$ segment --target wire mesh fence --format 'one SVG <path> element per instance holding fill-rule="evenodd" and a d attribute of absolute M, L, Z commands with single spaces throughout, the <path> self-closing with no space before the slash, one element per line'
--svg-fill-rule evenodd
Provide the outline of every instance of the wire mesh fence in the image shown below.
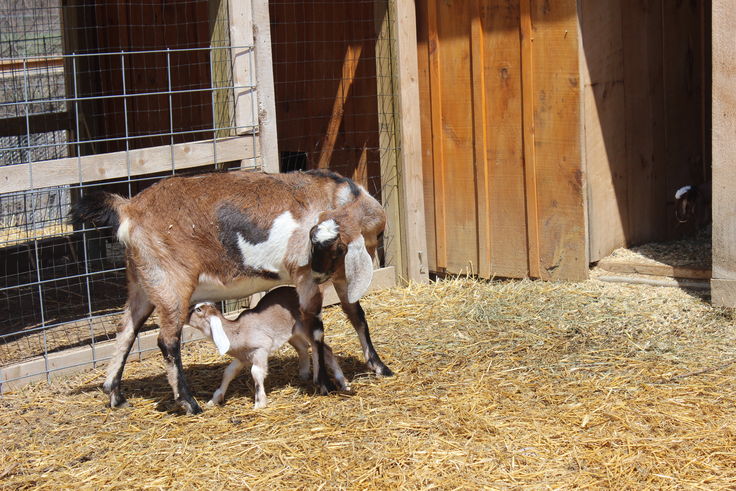
<path fill-rule="evenodd" d="M 259 168 L 256 139 L 255 69 L 248 67 L 250 79 L 233 81 L 233 62 L 235 55 L 252 64 L 253 45 L 234 46 L 230 43 L 227 5 L 212 9 L 211 2 L 199 0 L 165 2 L 107 1 L 1 0 L 0 11 L 0 368 L 78 346 L 91 346 L 113 337 L 126 296 L 123 249 L 106 230 L 74 230 L 66 219 L 72 203 L 80 194 L 100 185 L 129 197 L 164 175 L 218 168 Z M 251 110 L 237 111 L 235 98 Z M 54 368 L 45 362 L 42 375 L 49 375 Z M 0 387 L 14 379 L 0 376 Z M 18 376 L 33 377 L 40 374 L 31 371 Z"/>
<path fill-rule="evenodd" d="M 173 0 L 165 2 L 125 0 L 0 0 L 0 223 L 0 389 L 21 378 L 50 378 L 56 370 L 67 368 L 54 362 L 53 354 L 75 347 L 91 347 L 92 357 L 81 365 L 105 360 L 95 347 L 114 337 L 126 297 L 123 247 L 104 229 L 74 230 L 66 220 L 71 205 L 80 195 L 98 186 L 130 197 L 167 174 L 262 167 L 258 138 L 259 119 L 254 45 L 231 43 L 231 28 L 243 29 L 227 0 Z M 387 173 L 401 146 L 397 134 L 391 31 L 385 0 L 293 1 L 270 0 L 269 7 L 280 166 L 281 171 L 328 168 L 354 179 L 380 200 L 396 192 L 396 171 Z M 9 377 L 3 367 L 33 361 L 33 367 Z M 227 304 L 228 309 L 242 308 L 243 302 Z M 155 314 L 143 331 L 155 327 Z"/>

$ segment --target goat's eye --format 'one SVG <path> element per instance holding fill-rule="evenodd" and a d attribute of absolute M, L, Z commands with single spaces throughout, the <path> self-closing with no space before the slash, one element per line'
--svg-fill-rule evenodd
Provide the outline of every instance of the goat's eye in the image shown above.
<path fill-rule="evenodd" d="M 198 313 L 202 313 L 202 311 L 201 307 L 196 307 L 195 310 Z"/>

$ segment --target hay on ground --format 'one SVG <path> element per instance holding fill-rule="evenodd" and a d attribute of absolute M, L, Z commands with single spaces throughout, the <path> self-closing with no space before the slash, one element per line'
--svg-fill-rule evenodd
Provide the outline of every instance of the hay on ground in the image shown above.
<path fill-rule="evenodd" d="M 733 489 L 736 485 L 736 338 L 731 311 L 714 308 L 702 299 L 677 289 L 601 283 L 491 282 L 457 279 L 375 293 L 364 300 L 376 348 L 398 375 L 380 380 L 366 373 L 356 338 L 338 308 L 326 311 L 327 336 L 355 390 L 354 396 L 315 397 L 311 385 L 298 382 L 295 352 L 286 349 L 272 359 L 267 387 L 270 403 L 266 410 L 252 410 L 252 385 L 245 375 L 232 384 L 225 406 L 208 410 L 196 417 L 183 416 L 175 409 L 159 356 L 128 365 L 123 382 L 132 407 L 119 410 L 108 409 L 99 387 L 104 376 L 102 368 L 48 385 L 33 385 L 0 398 L 0 486 L 12 489 L 84 487 L 310 489 L 323 486 L 354 489 L 564 487 Z M 210 343 L 196 342 L 184 348 L 184 364 L 196 398 L 203 404 L 218 384 L 227 359 L 218 356 Z"/>

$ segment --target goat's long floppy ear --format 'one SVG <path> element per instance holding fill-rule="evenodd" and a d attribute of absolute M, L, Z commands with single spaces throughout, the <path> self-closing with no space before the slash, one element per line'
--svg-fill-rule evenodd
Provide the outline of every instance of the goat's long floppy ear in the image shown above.
<path fill-rule="evenodd" d="M 229 351 L 230 347 L 230 342 L 225 332 L 222 324 L 220 319 L 215 316 L 211 316 L 209 320 L 213 342 L 214 342 L 217 348 L 220 355 L 225 355 Z"/>
<path fill-rule="evenodd" d="M 355 303 L 365 294 L 369 287 L 372 279 L 373 269 L 373 261 L 365 246 L 365 242 L 362 234 L 358 234 L 357 237 L 348 243 L 347 252 L 345 256 L 344 263 L 345 274 L 347 283 L 347 291 L 349 303 Z"/>

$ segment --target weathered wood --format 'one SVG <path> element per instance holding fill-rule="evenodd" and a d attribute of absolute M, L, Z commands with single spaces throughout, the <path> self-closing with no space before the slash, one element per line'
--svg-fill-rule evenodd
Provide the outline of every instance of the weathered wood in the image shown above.
<path fill-rule="evenodd" d="M 255 61 L 256 77 L 258 88 L 257 96 L 258 104 L 259 138 L 262 155 L 263 169 L 267 172 L 275 173 L 279 171 L 279 151 L 275 102 L 273 67 L 268 0 L 251 0 L 252 10 L 252 19 L 254 28 Z"/>
<path fill-rule="evenodd" d="M 477 246 L 478 268 L 477 273 L 484 278 L 490 278 L 492 274 L 491 267 L 491 215 L 490 188 L 492 177 L 487 155 L 487 110 L 485 72 L 485 43 L 481 12 L 481 0 L 474 0 L 470 13 L 471 88 L 472 99 L 473 135 L 473 158 L 475 178 L 475 189 L 477 205 Z"/>
<path fill-rule="evenodd" d="M 251 88 L 258 83 L 255 67 L 255 56 L 253 48 L 253 18 L 251 4 L 248 0 L 228 0 L 229 12 L 229 28 L 231 52 L 234 107 L 234 121 L 236 128 L 236 134 L 240 135 L 253 132 L 253 126 L 258 126 L 257 95 L 257 88 Z"/>
<path fill-rule="evenodd" d="M 659 276 L 666 276 L 676 278 L 707 279 L 711 279 L 711 270 L 693 267 L 683 266 L 673 266 L 665 264 L 649 264 L 640 262 L 603 259 L 596 264 L 599 268 L 614 273 L 639 274 Z"/>
<path fill-rule="evenodd" d="M 431 112 L 431 144 L 433 156 L 433 171 L 432 175 L 434 195 L 434 214 L 436 231 L 435 236 L 436 266 L 438 270 L 444 270 L 448 267 L 447 250 L 447 228 L 445 166 L 442 117 L 443 102 L 442 80 L 440 75 L 442 68 L 440 57 L 443 47 L 439 37 L 438 24 L 437 0 L 428 0 L 427 13 L 429 60 L 429 71 L 430 103 L 428 107 Z"/>
<path fill-rule="evenodd" d="M 435 129 L 441 132 L 443 157 L 445 195 L 444 200 L 447 266 L 448 272 L 476 272 L 478 263 L 478 236 L 474 156 L 473 110 L 470 35 L 471 2 L 452 3 L 437 2 L 438 34 L 440 41 L 440 68 L 442 105 L 440 126 Z"/>
<path fill-rule="evenodd" d="M 484 54 L 486 117 L 486 159 L 490 177 L 487 204 L 491 229 L 490 234 L 491 275 L 506 277 L 522 278 L 528 276 L 528 259 L 524 173 L 524 146 L 522 118 L 522 79 L 520 25 L 520 0 L 494 0 L 489 2 L 484 2 L 481 11 L 485 45 Z"/>
<path fill-rule="evenodd" d="M 536 160 L 535 135 L 535 117 L 534 58 L 534 37 L 532 14 L 532 4 L 534 0 L 520 0 L 520 17 L 522 84 L 522 118 L 524 153 L 524 170 L 526 213 L 526 223 L 528 250 L 528 269 L 530 277 L 541 278 L 541 268 L 539 226 L 539 211 Z"/>
<path fill-rule="evenodd" d="M 596 261 L 606 256 L 616 248 L 626 243 L 628 228 L 628 174 L 626 152 L 626 138 L 624 68 L 621 9 L 620 1 L 601 2 L 594 0 L 582 0 L 579 14 L 581 26 L 582 46 L 585 63 L 582 72 L 583 86 L 585 145 L 587 181 L 590 260 Z"/>
<path fill-rule="evenodd" d="M 736 134 L 736 57 L 736 44 L 733 40 L 733 30 L 736 25 L 736 11 L 729 0 L 713 0 L 712 30 L 713 110 L 712 114 L 713 196 L 713 223 L 712 232 L 713 268 L 712 297 L 714 304 L 726 306 L 736 307 L 736 219 L 736 192 L 736 164 L 736 147 L 733 142 Z"/>
<path fill-rule="evenodd" d="M 215 164 L 215 151 L 219 162 L 224 162 L 257 158 L 260 150 L 256 141 L 252 138 L 245 136 L 227 138 L 215 142 L 205 141 L 162 146 L 103 154 L 75 157 L 8 166 L 3 167 L 0 177 L 0 193 L 18 192 L 25 190 L 92 182 L 117 178 L 139 176 L 175 169 L 183 169 Z M 32 179 L 29 166 L 33 167 Z"/>
<path fill-rule="evenodd" d="M 396 36 L 395 25 L 389 15 L 388 2 L 384 0 L 374 0 L 374 7 L 376 34 L 376 42 L 375 53 L 379 130 L 381 201 L 387 216 L 387 220 L 383 242 L 385 264 L 395 266 L 397 273 L 405 271 L 402 255 L 401 215 L 399 191 L 399 167 L 398 131 L 396 119 L 396 106 L 398 102 L 394 94 L 394 79 L 393 74 L 397 72 L 396 58 L 393 54 L 392 43 Z"/>
<path fill-rule="evenodd" d="M 533 0 L 531 14 L 534 36 L 532 43 L 532 69 L 534 100 L 534 142 L 540 254 L 540 277 L 544 279 L 583 279 L 588 277 L 588 261 L 583 186 L 580 111 L 581 90 L 580 85 L 577 4 L 576 0 L 562 0 L 555 2 Z"/>
<path fill-rule="evenodd" d="M 406 279 L 413 281 L 424 282 L 428 281 L 427 257 L 423 193 L 420 113 L 419 104 L 418 69 L 416 39 L 416 14 L 413 0 L 392 0 L 389 5 L 397 26 L 396 55 L 398 60 L 397 89 L 399 100 L 400 115 L 398 124 L 401 141 L 400 165 L 402 209 L 402 232 L 406 274 Z"/>
<path fill-rule="evenodd" d="M 430 80 L 430 52 L 428 14 L 428 2 L 419 2 L 415 5 L 417 9 L 417 41 L 421 123 L 422 141 L 423 189 L 425 208 L 426 237 L 428 250 L 427 258 L 429 271 L 438 271 L 437 258 L 435 207 L 434 172 L 433 134 L 432 129 L 432 110 Z"/>

